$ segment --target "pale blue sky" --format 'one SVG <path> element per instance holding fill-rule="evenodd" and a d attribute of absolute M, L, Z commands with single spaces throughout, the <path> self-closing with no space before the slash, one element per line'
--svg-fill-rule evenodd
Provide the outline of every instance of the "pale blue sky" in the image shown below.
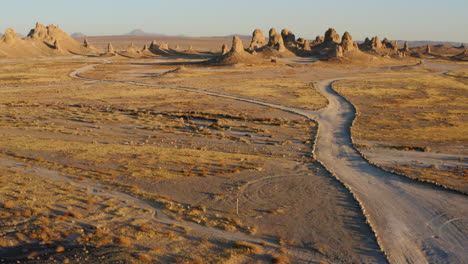
<path fill-rule="evenodd" d="M 341 34 L 348 30 L 357 40 L 376 35 L 393 39 L 422 40 L 436 40 L 468 42 L 468 0 L 307 0 L 233 0 L 229 1 L 211 0 L 83 0 L 76 1 L 62 0 L 10 0 L 2 2 L 2 10 L 0 16 L 0 32 L 10 27 L 23 34 L 33 27 L 36 21 L 46 24 L 57 24 L 68 33 L 82 32 L 88 35 L 109 35 L 126 33 L 134 29 L 142 29 L 147 32 L 159 33 L 171 35 L 208 36 L 236 34 L 250 34 L 256 27 L 267 31 L 271 27 L 291 29 L 297 36 L 312 38 L 321 34 L 329 27 L 333 27 Z"/>

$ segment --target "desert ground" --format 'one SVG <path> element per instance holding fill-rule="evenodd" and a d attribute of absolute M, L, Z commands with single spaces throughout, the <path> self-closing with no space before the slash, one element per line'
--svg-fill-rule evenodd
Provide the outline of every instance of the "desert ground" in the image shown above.
<path fill-rule="evenodd" d="M 436 47 L 410 51 L 378 48 L 365 52 L 345 45 L 350 36 L 345 34 L 333 57 L 325 59 L 306 44 L 268 49 L 246 52 L 250 40 L 215 38 L 170 38 L 151 43 L 147 38 L 123 37 L 98 37 L 86 39 L 83 48 L 64 36 L 62 42 L 53 42 L 53 51 L 28 48 L 23 57 L 18 47 L 0 46 L 0 128 L 0 263 L 398 263 L 468 263 L 468 213 L 468 126 L 468 62 L 456 59 L 464 49 Z M 229 51 L 219 53 L 224 43 Z"/>

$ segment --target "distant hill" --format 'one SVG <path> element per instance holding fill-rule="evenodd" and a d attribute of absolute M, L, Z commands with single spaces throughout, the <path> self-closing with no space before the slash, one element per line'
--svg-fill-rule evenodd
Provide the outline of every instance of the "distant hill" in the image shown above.
<path fill-rule="evenodd" d="M 154 33 L 149 33 L 145 32 L 141 29 L 136 29 L 126 34 L 123 35 L 128 36 L 165 36 L 164 34 Z"/>
<path fill-rule="evenodd" d="M 72 33 L 70 36 L 74 38 L 85 37 L 86 37 L 88 36 L 83 33 L 79 32 L 74 32 L 76 33 Z"/>

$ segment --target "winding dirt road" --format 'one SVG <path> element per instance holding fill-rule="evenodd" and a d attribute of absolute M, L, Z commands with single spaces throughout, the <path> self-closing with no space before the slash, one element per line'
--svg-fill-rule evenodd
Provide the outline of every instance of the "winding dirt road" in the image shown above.
<path fill-rule="evenodd" d="M 328 106 L 320 110 L 314 111 L 289 107 L 245 98 L 184 87 L 164 86 L 130 81 L 108 80 L 100 80 L 79 76 L 85 72 L 91 69 L 95 66 L 87 66 L 70 73 L 71 77 L 87 80 L 125 83 L 133 85 L 175 89 L 232 99 L 270 107 L 298 114 L 317 121 L 319 125 L 319 130 L 314 153 L 317 159 L 346 186 L 359 202 L 373 230 L 382 249 L 391 263 L 468 263 L 468 255 L 465 251 L 468 247 L 468 197 L 464 195 L 429 184 L 419 182 L 384 171 L 372 165 L 361 156 L 353 146 L 350 133 L 350 128 L 355 117 L 355 110 L 353 105 L 333 90 L 332 86 L 334 82 L 345 78 L 321 81 L 316 83 L 316 87 L 329 101 Z"/>

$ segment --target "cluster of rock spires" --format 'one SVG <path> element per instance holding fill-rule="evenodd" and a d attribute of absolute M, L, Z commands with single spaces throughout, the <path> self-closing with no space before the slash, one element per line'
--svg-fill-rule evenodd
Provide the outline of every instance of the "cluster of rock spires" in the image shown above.
<path fill-rule="evenodd" d="M 391 41 L 386 38 L 384 38 L 381 42 L 377 36 L 370 38 L 365 39 L 364 43 L 361 44 L 360 47 L 363 51 L 367 51 L 371 53 L 371 54 L 380 55 L 388 57 L 405 57 L 410 55 L 411 53 L 408 41 L 405 42 L 403 47 L 400 47 L 396 41 Z"/>
<path fill-rule="evenodd" d="M 431 46 L 410 49 L 407 41 L 401 48 L 396 41 L 391 41 L 385 38 L 381 42 L 378 37 L 367 38 L 363 43 L 357 44 L 349 32 L 345 32 L 341 38 L 334 28 L 329 28 L 322 36 L 318 36 L 312 41 L 302 38 L 297 38 L 289 29 L 284 29 L 278 32 L 275 28 L 271 28 L 268 33 L 268 40 L 262 30 L 254 29 L 250 43 L 245 50 L 241 39 L 234 37 L 231 49 L 226 45 L 221 46 L 220 57 L 216 60 L 223 63 L 259 63 L 258 58 L 269 59 L 274 62 L 279 58 L 299 56 L 303 57 L 314 56 L 321 60 L 340 59 L 350 59 L 378 57 L 394 57 L 417 56 L 421 57 L 434 55 Z M 44 26 L 38 22 L 25 38 L 20 38 L 14 30 L 8 28 L 4 35 L 0 37 L 0 56 L 8 56 L 16 53 L 26 56 L 37 56 L 77 54 L 95 54 L 95 56 L 119 56 L 134 57 L 167 56 L 185 54 L 200 54 L 191 46 L 184 51 L 178 44 L 172 49 L 167 42 L 161 43 L 154 41 L 140 49 L 132 43 L 124 50 L 118 52 L 110 42 L 103 53 L 84 38 L 82 45 L 55 25 Z M 463 46 L 458 48 L 452 47 L 455 52 L 462 52 L 452 58 L 457 60 L 466 58 L 466 50 Z"/>
<path fill-rule="evenodd" d="M 354 42 L 351 35 L 347 32 L 346 32 L 341 39 L 339 35 L 333 28 L 328 29 L 323 37 L 318 36 L 312 43 L 308 40 L 301 38 L 296 39 L 296 37 L 289 29 L 283 29 L 280 34 L 275 28 L 270 28 L 267 41 L 262 31 L 258 29 L 254 30 L 249 47 L 246 51 L 252 54 L 258 54 L 265 58 L 272 57 L 313 56 L 311 55 L 320 56 L 325 58 L 342 57 L 349 53 L 359 50 L 358 44 Z"/>
<path fill-rule="evenodd" d="M 30 57 L 41 56 L 55 56 L 75 54 L 83 54 L 97 56 L 115 56 L 120 55 L 130 57 L 155 56 L 160 55 L 175 55 L 181 48 L 170 49 L 168 43 L 163 43 L 159 44 L 154 40 L 150 45 L 146 45 L 141 49 L 137 48 L 133 43 L 123 51 L 118 51 L 113 47 L 112 43 L 109 43 L 106 50 L 102 51 L 95 47 L 88 39 L 84 39 L 83 43 L 80 43 L 63 31 L 56 25 L 51 25 L 45 26 L 37 22 L 36 25 L 28 34 L 25 38 L 20 38 L 14 30 L 9 28 L 5 32 L 0 38 L 0 57 L 21 57 L 26 56 Z M 191 46 L 186 50 L 181 52 L 194 54 L 197 53 Z"/>
<path fill-rule="evenodd" d="M 268 40 L 260 29 L 254 29 L 250 43 L 245 51 L 252 55 L 256 55 L 265 58 L 269 58 L 276 61 L 276 58 L 298 56 L 304 57 L 309 56 L 314 56 L 321 60 L 328 60 L 333 59 L 354 61 L 357 60 L 372 61 L 377 58 L 381 57 L 392 58 L 398 58 L 410 56 L 432 55 L 431 47 L 427 46 L 425 51 L 420 52 L 410 48 L 409 44 L 407 41 L 400 47 L 396 41 L 391 41 L 385 38 L 381 41 L 377 36 L 370 38 L 359 44 L 354 41 L 351 33 L 345 32 L 341 37 L 334 28 L 330 28 L 325 32 L 323 36 L 317 36 L 312 42 L 303 38 L 297 38 L 289 29 L 283 29 L 280 34 L 274 27 L 268 31 Z M 227 46 L 223 45 L 221 49 L 221 55 L 225 56 L 229 54 Z M 465 50 L 457 56 L 452 57 L 458 59 L 463 57 L 466 52 Z"/>
<path fill-rule="evenodd" d="M 71 37 L 57 26 L 55 25 L 51 25 L 45 26 L 37 22 L 35 28 L 31 29 L 27 36 L 21 39 L 13 29 L 7 29 L 4 35 L 0 39 L 0 56 L 3 52 L 7 56 L 19 57 L 24 56 L 39 56 L 77 54 L 88 54 L 98 51 L 89 42 L 85 41 L 85 43 L 81 44 Z"/>

